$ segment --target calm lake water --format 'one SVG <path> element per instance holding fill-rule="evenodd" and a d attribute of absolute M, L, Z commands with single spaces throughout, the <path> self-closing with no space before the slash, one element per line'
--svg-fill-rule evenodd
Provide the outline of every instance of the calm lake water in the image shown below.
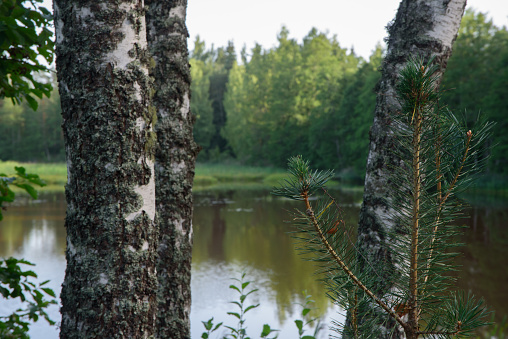
<path fill-rule="evenodd" d="M 325 297 L 320 283 L 316 282 L 312 264 L 302 261 L 294 249 L 293 242 L 287 232 L 291 228 L 282 221 L 288 219 L 288 211 L 298 206 L 293 202 L 272 197 L 267 189 L 232 190 L 202 191 L 195 193 L 194 239 L 192 282 L 192 301 L 191 324 L 192 338 L 199 338 L 203 330 L 202 322 L 214 317 L 215 324 L 222 321 L 227 325 L 236 326 L 236 321 L 226 313 L 234 310 L 229 301 L 237 300 L 237 293 L 227 287 L 234 282 L 229 278 L 239 278 L 244 271 L 259 291 L 250 299 L 250 303 L 260 303 L 260 307 L 247 314 L 247 328 L 251 337 L 258 338 L 264 323 L 281 330 L 279 338 L 286 339 L 299 337 L 293 319 L 298 319 L 302 308 L 296 304 L 303 301 L 302 290 L 312 295 L 316 309 L 313 314 L 326 324 L 342 319 L 336 308 Z M 473 206 L 468 209 L 463 241 L 467 243 L 459 262 L 463 267 L 460 273 L 459 286 L 485 298 L 489 306 L 496 311 L 496 319 L 501 320 L 508 312 L 508 270 L 504 259 L 508 257 L 508 201 L 492 198 L 474 197 L 468 199 Z M 59 292 L 65 269 L 65 230 L 64 225 L 65 199 L 63 194 L 44 194 L 40 200 L 9 207 L 0 223 L 0 257 L 16 256 L 36 263 L 36 270 L 41 281 L 51 279 L 50 287 Z M 362 196 L 362 192 L 338 191 L 336 195 L 344 207 L 347 221 L 356 224 Z M 33 339 L 45 339 L 58 338 L 58 328 L 49 326 L 42 320 L 32 326 L 30 334 Z M 0 315 L 6 315 L 20 305 L 3 301 L 0 305 Z M 59 320 L 58 306 L 54 306 L 49 312 L 54 320 Z M 321 332 L 323 339 L 330 332 Z"/>

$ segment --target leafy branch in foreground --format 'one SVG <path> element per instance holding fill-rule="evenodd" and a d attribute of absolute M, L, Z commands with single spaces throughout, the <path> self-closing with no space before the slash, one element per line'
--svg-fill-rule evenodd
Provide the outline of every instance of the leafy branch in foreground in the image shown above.
<path fill-rule="evenodd" d="M 49 72 L 44 63 L 50 64 L 53 60 L 54 43 L 52 39 L 53 34 L 51 28 L 53 18 L 49 10 L 40 6 L 41 0 L 3 0 L 0 5 L 0 99 L 11 98 L 12 102 L 20 104 L 23 98 L 27 99 L 28 104 L 33 110 L 37 110 L 38 104 L 33 95 L 42 98 L 44 94 L 49 98 L 52 88 L 51 83 L 43 80 L 36 72 Z"/>
<path fill-rule="evenodd" d="M 37 285 L 30 278 L 37 278 L 36 273 L 30 270 L 24 271 L 19 264 L 33 266 L 35 265 L 23 259 L 18 259 L 17 258 L 0 259 L 0 293 L 3 298 L 8 299 L 15 299 L 19 298 L 20 301 L 28 304 L 25 308 L 18 309 L 8 316 L 0 315 L 0 338 L 29 338 L 27 333 L 30 325 L 29 321 L 36 322 L 42 316 L 51 326 L 56 323 L 49 318 L 46 309 L 52 304 L 58 304 L 55 300 L 56 296 L 53 290 L 45 286 L 49 281 L 45 281 Z M 26 173 L 25 167 L 15 167 L 16 174 L 11 176 L 0 172 L 0 222 L 3 217 L 2 210 L 5 209 L 4 202 L 13 202 L 15 198 L 15 193 L 11 190 L 10 185 L 13 185 L 24 190 L 33 198 L 37 199 L 37 192 L 32 185 L 44 186 L 45 182 L 40 179 L 38 175 Z M 50 296 L 50 300 L 45 300 L 45 295 Z"/>
<path fill-rule="evenodd" d="M 493 124 L 481 122 L 471 129 L 461 124 L 449 110 L 438 106 L 439 94 L 436 89 L 436 66 L 413 58 L 401 72 L 397 92 L 402 110 L 392 116 L 392 131 L 397 139 L 393 150 L 400 160 L 390 168 L 391 193 L 385 199 L 395 213 L 385 217 L 395 225 L 386 235 L 391 240 L 389 248 L 385 248 L 394 258 L 393 274 L 381 277 L 378 272 L 386 271 L 374 268 L 352 241 L 352 228 L 344 223 L 340 208 L 334 198 L 326 191 L 325 184 L 334 174 L 330 171 L 311 171 L 308 162 L 297 156 L 289 160 L 288 170 L 291 176 L 281 187 L 274 189 L 273 194 L 302 202 L 305 209 L 295 211 L 293 221 L 297 229 L 294 236 L 299 242 L 301 251 L 318 264 L 321 273 L 325 274 L 329 297 L 349 313 L 347 324 L 340 324 L 344 336 L 357 338 L 386 337 L 379 324 L 395 321 L 408 338 L 415 339 L 420 336 L 438 338 L 463 337 L 471 335 L 477 328 L 488 324 L 486 310 L 481 299 L 477 300 L 470 294 L 450 292 L 455 279 L 448 272 L 455 270 L 452 259 L 457 255 L 452 249 L 460 245 L 454 241 L 461 228 L 452 223 L 461 214 L 464 207 L 456 197 L 481 170 L 486 160 L 485 143 Z M 394 287 L 386 295 L 376 295 L 376 286 L 380 281 Z M 318 192 L 324 196 L 315 203 L 310 203 Z"/>
<path fill-rule="evenodd" d="M 44 286 L 50 281 L 48 280 L 36 285 L 30 278 L 37 278 L 36 273 L 30 270 L 25 271 L 21 269 L 20 264 L 34 266 L 34 264 L 22 259 L 17 259 L 11 258 L 0 260 L 0 293 L 4 299 L 14 299 L 19 298 L 21 302 L 29 304 L 24 308 L 18 309 L 10 315 L 4 316 L 0 316 L 0 338 L 30 338 L 27 334 L 30 325 L 29 321 L 38 321 L 39 317 L 43 317 L 50 325 L 55 325 L 54 321 L 50 319 L 45 309 L 53 304 L 57 304 L 56 296 L 53 290 Z M 49 300 L 45 299 L 44 293 L 52 298 Z M 31 300 L 26 297 L 29 296 Z"/>
<path fill-rule="evenodd" d="M 0 173 L 0 222 L 3 218 L 2 210 L 5 209 L 4 203 L 13 202 L 15 198 L 15 194 L 9 186 L 15 186 L 27 192 L 33 199 L 37 199 L 38 194 L 32 185 L 37 185 L 41 187 L 45 186 L 46 184 L 44 180 L 40 179 L 38 175 L 34 174 L 26 173 L 25 167 L 15 167 L 16 174 L 12 175 L 8 175 L 4 173 Z"/>

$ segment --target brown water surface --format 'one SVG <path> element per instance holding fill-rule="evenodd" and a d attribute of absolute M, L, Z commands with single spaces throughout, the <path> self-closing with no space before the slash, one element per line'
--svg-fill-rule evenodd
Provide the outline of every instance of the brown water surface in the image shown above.
<path fill-rule="evenodd" d="M 260 291 L 251 298 L 251 303 L 260 303 L 260 307 L 248 313 L 247 320 L 248 332 L 253 338 L 258 337 L 264 323 L 281 330 L 279 339 L 298 337 L 293 320 L 299 318 L 301 307 L 295 303 L 303 301 L 302 290 L 312 295 L 317 309 L 313 314 L 328 324 L 342 317 L 325 296 L 321 284 L 316 281 L 313 264 L 301 260 L 294 248 L 293 241 L 287 233 L 291 228 L 282 221 L 289 219 L 287 211 L 295 208 L 297 203 L 271 196 L 266 189 L 202 191 L 195 194 L 194 239 L 192 282 L 192 338 L 199 338 L 203 330 L 201 322 L 213 317 L 216 323 L 222 321 L 231 326 L 237 325 L 233 318 L 227 315 L 227 311 L 234 311 L 234 306 L 228 302 L 237 299 L 237 294 L 227 287 L 243 272 L 247 272 L 249 278 Z M 496 320 L 508 314 L 508 270 L 504 260 L 508 255 L 508 202 L 497 199 L 471 198 L 473 206 L 467 211 L 468 217 L 464 222 L 470 227 L 465 229 L 463 241 L 467 243 L 459 260 L 463 268 L 460 273 L 459 286 L 485 298 L 490 307 L 496 311 Z M 9 207 L 0 226 L 0 257 L 22 257 L 37 264 L 35 269 L 41 280 L 51 279 L 50 287 L 59 292 L 65 269 L 65 230 L 64 226 L 65 204 L 64 194 L 45 194 L 37 202 L 19 201 L 18 205 Z M 357 222 L 362 192 L 334 191 L 345 210 L 346 221 L 354 226 Z M 58 329 L 40 321 L 31 328 L 31 338 L 49 339 L 58 337 Z M 16 308 L 18 304 L 2 302 L 0 306 L 0 314 L 5 315 Z M 54 306 L 50 312 L 54 320 L 59 320 L 58 307 Z"/>

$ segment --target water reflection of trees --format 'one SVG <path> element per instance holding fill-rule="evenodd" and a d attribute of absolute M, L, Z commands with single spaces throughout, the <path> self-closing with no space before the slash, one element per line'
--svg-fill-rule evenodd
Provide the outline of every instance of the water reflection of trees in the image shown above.
<path fill-rule="evenodd" d="M 36 201 L 17 199 L 18 205 L 8 207 L 0 224 L 0 256 L 7 257 L 22 252 L 28 252 L 41 251 L 48 256 L 52 253 L 58 257 L 64 254 L 66 244 L 65 240 L 66 238 L 64 225 L 65 209 L 65 205 L 63 194 L 52 194 L 50 195 L 41 195 L 40 199 Z"/>
<path fill-rule="evenodd" d="M 312 295 L 322 315 L 326 312 L 330 305 L 323 292 L 323 285 L 316 282 L 315 269 L 312 264 L 301 260 L 294 248 L 294 242 L 287 233 L 291 229 L 281 221 L 290 219 L 289 210 L 293 210 L 296 205 L 291 201 L 276 199 L 266 191 L 239 192 L 229 191 L 196 198 L 198 205 L 195 210 L 195 234 L 193 259 L 196 264 L 212 259 L 227 263 L 239 263 L 267 273 L 270 279 L 266 288 L 273 291 L 273 296 L 278 307 L 279 316 L 281 323 L 299 309 L 294 307 L 295 302 L 301 301 L 301 292 L 305 290 Z M 508 290 L 505 285 L 508 281 L 508 272 L 505 268 L 504 258 L 508 257 L 508 235 L 506 223 L 508 219 L 508 210 L 505 205 L 493 204 L 483 204 L 479 201 L 470 201 L 476 206 L 468 209 L 466 218 L 460 221 L 468 226 L 464 231 L 464 242 L 468 245 L 461 251 L 465 254 L 459 258 L 459 264 L 463 266 L 459 273 L 458 286 L 466 290 L 473 290 L 476 295 L 485 297 L 488 303 L 497 313 L 497 318 L 501 319 L 508 311 Z M 359 207 L 357 194 L 334 192 L 340 198 L 344 211 L 345 221 L 352 226 L 357 224 Z"/>
<path fill-rule="evenodd" d="M 193 261 L 198 265 L 211 259 L 228 263 L 239 262 L 254 269 L 267 272 L 270 278 L 265 287 L 274 292 L 273 296 L 278 307 L 279 320 L 282 322 L 300 309 L 294 303 L 303 301 L 301 292 L 305 291 L 313 296 L 320 315 L 325 314 L 331 305 L 323 292 L 323 284 L 316 282 L 315 268 L 312 263 L 304 261 L 298 255 L 294 247 L 294 242 L 288 234 L 290 227 L 282 222 L 291 218 L 287 210 L 293 210 L 296 206 L 294 202 L 274 198 L 266 191 L 258 192 L 231 192 L 197 196 L 194 219 L 194 227 L 195 231 Z M 345 214 L 352 225 L 356 225 L 359 206 L 354 203 L 354 196 L 347 195 L 343 197 L 347 210 Z"/>
<path fill-rule="evenodd" d="M 496 321 L 501 321 L 504 316 L 508 315 L 508 273 L 505 260 L 508 256 L 508 204 L 500 205 L 499 199 L 496 204 L 489 206 L 479 203 L 468 209 L 464 223 L 469 227 L 464 230 L 463 242 L 467 245 L 461 249 L 463 254 L 458 261 L 461 266 L 458 284 L 460 288 L 473 291 L 476 295 L 484 297 L 491 310 L 496 310 Z"/>
<path fill-rule="evenodd" d="M 281 221 L 291 218 L 286 210 L 293 210 L 296 205 L 291 201 L 275 199 L 266 191 L 225 191 L 195 195 L 195 201 L 193 265 L 224 263 L 237 267 L 251 267 L 256 271 L 265 272 L 259 287 L 268 292 L 278 306 L 279 320 L 283 321 L 300 309 L 293 304 L 301 300 L 301 292 L 305 290 L 312 295 L 321 314 L 325 313 L 330 305 L 320 284 L 316 283 L 315 268 L 311 263 L 302 261 L 294 249 L 294 242 L 287 233 L 291 229 Z M 467 244 L 463 249 L 458 263 L 463 266 L 459 272 L 458 286 L 465 290 L 472 290 L 476 295 L 484 297 L 491 308 L 496 311 L 497 320 L 508 314 L 508 273 L 504 259 L 508 257 L 508 201 L 499 199 L 492 200 L 484 197 L 468 198 L 472 207 L 467 210 L 467 218 L 460 221 L 469 227 L 464 229 L 463 242 Z M 65 202 L 62 194 L 41 197 L 41 201 L 28 205 L 12 206 L 6 211 L 4 220 L 0 224 L 0 256 L 8 256 L 18 253 L 30 253 L 29 245 L 33 242 L 40 244 L 39 250 L 64 260 L 65 240 L 65 229 L 63 225 L 65 216 Z M 358 216 L 360 194 L 334 192 L 342 202 L 347 224 L 356 225 Z M 45 239 L 53 239 L 49 245 Z"/>

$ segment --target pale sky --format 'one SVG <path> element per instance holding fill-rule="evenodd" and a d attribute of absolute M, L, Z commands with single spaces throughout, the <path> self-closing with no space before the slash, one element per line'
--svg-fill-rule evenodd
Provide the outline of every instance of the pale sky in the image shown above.
<path fill-rule="evenodd" d="M 226 46 L 229 40 L 233 40 L 238 53 L 245 44 L 249 51 L 257 42 L 267 49 L 277 44 L 276 36 L 284 24 L 290 32 L 290 37 L 301 41 L 308 33 L 312 27 L 316 27 L 319 31 L 328 32 L 330 36 L 336 35 L 341 47 L 349 48 L 354 47 L 356 53 L 368 59 L 377 42 L 381 42 L 386 35 L 385 27 L 395 16 L 400 0 L 188 0 L 187 23 L 190 34 L 189 46 L 192 50 L 197 34 L 206 42 L 209 48 L 213 43 L 217 47 Z M 508 26 L 508 0 L 468 0 L 468 6 L 488 14 L 497 26 Z M 52 0 L 44 0 L 44 5 L 48 8 L 52 8 Z"/>
<path fill-rule="evenodd" d="M 249 51 L 257 42 L 265 48 L 269 48 L 275 46 L 277 42 L 276 37 L 283 25 L 287 27 L 290 33 L 290 37 L 302 41 L 312 27 L 316 27 L 319 31 L 328 32 L 330 36 L 336 35 L 341 47 L 349 48 L 354 47 L 355 52 L 367 59 L 377 42 L 381 42 L 386 35 L 385 27 L 387 23 L 394 19 L 400 0 L 239 0 L 188 0 L 187 23 L 190 34 L 189 49 L 193 48 L 196 35 L 206 42 L 209 48 L 212 43 L 217 47 L 226 46 L 229 39 L 233 41 L 238 53 L 245 43 Z M 472 7 L 482 12 L 487 12 L 497 26 L 508 26 L 508 0 L 468 0 L 468 7 Z"/>

